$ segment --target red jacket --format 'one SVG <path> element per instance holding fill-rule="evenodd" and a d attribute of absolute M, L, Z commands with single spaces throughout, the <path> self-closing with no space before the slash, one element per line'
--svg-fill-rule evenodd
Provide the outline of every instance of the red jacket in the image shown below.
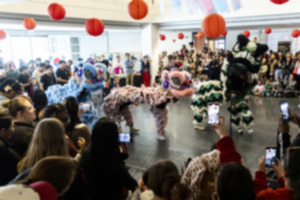
<path fill-rule="evenodd" d="M 292 200 L 293 198 L 293 191 L 289 190 L 286 188 L 284 188 L 284 180 L 282 176 L 278 181 L 281 188 L 279 188 L 275 190 L 271 188 L 268 188 L 267 183 L 267 178 L 265 172 L 259 171 L 257 171 L 255 175 L 255 179 L 254 181 L 255 187 L 255 191 L 257 198 L 257 200 Z"/>
<path fill-rule="evenodd" d="M 241 163 L 241 156 L 236 150 L 235 145 L 233 139 L 229 136 L 225 136 L 218 141 L 216 145 L 220 152 L 220 161 L 222 165 L 223 165 L 230 162 L 236 162 Z"/>

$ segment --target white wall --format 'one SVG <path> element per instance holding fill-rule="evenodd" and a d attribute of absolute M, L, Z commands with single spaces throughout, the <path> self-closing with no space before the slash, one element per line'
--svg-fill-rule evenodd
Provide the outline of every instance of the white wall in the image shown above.
<path fill-rule="evenodd" d="M 142 52 L 141 31 L 135 31 L 129 32 L 131 31 L 126 32 L 119 31 L 115 32 L 109 32 L 108 40 L 109 46 L 108 52 L 123 52 L 121 53 L 130 52 Z"/>
<path fill-rule="evenodd" d="M 96 54 L 96 56 L 99 56 L 104 53 L 108 51 L 108 34 L 106 31 L 105 33 L 98 37 L 85 36 L 81 36 L 79 37 L 80 43 L 80 55 L 82 58 L 95 57 L 92 55 Z"/>

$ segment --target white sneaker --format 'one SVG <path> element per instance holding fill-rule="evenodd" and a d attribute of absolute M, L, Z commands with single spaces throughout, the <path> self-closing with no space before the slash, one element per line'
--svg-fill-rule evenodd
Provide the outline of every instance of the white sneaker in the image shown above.
<path fill-rule="evenodd" d="M 247 134 L 252 134 L 254 132 L 252 128 L 250 130 L 249 128 L 247 132 L 249 133 Z"/>
<path fill-rule="evenodd" d="M 243 132 L 242 128 L 238 128 L 237 132 L 241 134 Z"/>
<path fill-rule="evenodd" d="M 205 129 L 206 128 L 200 125 L 195 125 L 194 128 L 201 131 Z"/>
<path fill-rule="evenodd" d="M 164 135 L 158 135 L 157 139 L 158 137 L 158 140 L 164 141 L 166 139 Z"/>

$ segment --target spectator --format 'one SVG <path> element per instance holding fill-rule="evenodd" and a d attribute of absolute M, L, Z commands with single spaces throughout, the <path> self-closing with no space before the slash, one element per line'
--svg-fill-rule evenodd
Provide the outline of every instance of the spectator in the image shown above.
<path fill-rule="evenodd" d="M 109 84 L 110 88 L 113 88 L 113 84 L 115 75 L 115 71 L 111 64 L 110 63 L 107 69 L 108 74 L 109 72 L 110 81 L 109 79 Z"/>
<path fill-rule="evenodd" d="M 63 123 L 64 129 L 66 131 L 69 125 L 70 119 L 70 118 L 64 105 L 57 103 L 58 104 L 53 104 L 46 107 L 44 114 L 44 118 L 55 118 L 59 120 Z M 69 148 L 69 152 L 70 156 L 74 157 L 77 156 L 76 160 L 80 156 L 83 149 L 85 145 L 85 139 L 81 137 L 79 137 L 77 141 L 79 147 L 80 146 L 81 147 L 79 152 L 78 152 L 71 139 L 65 134 L 65 138 L 67 141 L 68 146 Z"/>
<path fill-rule="evenodd" d="M 59 84 L 63 85 L 67 83 L 70 77 L 70 74 L 67 68 L 66 67 L 66 62 L 64 60 L 60 60 L 59 63 L 59 67 L 56 72 L 57 82 Z"/>
<path fill-rule="evenodd" d="M 67 71 L 68 70 L 70 75 L 71 75 L 73 62 L 72 60 L 68 60 L 66 66 Z"/>
<path fill-rule="evenodd" d="M 268 68 L 267 62 L 266 58 L 263 58 L 261 62 L 261 64 L 259 72 L 259 80 L 262 80 L 263 78 L 263 77 L 267 76 Z"/>
<path fill-rule="evenodd" d="M 14 122 L 15 130 L 9 142 L 12 146 L 13 149 L 22 157 L 23 157 L 28 148 L 30 142 L 33 134 L 34 128 L 33 123 L 36 117 L 35 114 L 35 110 L 31 102 L 27 99 L 22 97 L 18 97 L 11 100 L 6 100 L 8 101 L 3 102 L 2 106 L 8 109 L 10 114 L 12 117 Z"/>
<path fill-rule="evenodd" d="M 105 57 L 103 54 L 101 57 L 101 61 L 100 62 L 106 66 L 108 69 L 109 63 L 109 62 Z"/>
<path fill-rule="evenodd" d="M 276 53 L 272 53 L 270 57 L 269 64 L 270 65 L 269 72 L 269 77 L 274 77 L 275 70 L 278 68 L 277 63 L 278 63 L 277 59 L 277 55 Z"/>
<path fill-rule="evenodd" d="M 116 63 L 114 69 L 116 75 L 120 74 L 124 74 L 124 71 L 120 60 L 120 56 L 118 54 L 116 57 Z"/>
<path fill-rule="evenodd" d="M 168 52 L 164 51 L 163 50 L 161 59 L 162 65 L 162 69 L 168 68 L 169 64 L 169 59 L 167 55 L 167 53 Z"/>
<path fill-rule="evenodd" d="M 37 64 L 37 70 L 36 68 L 32 75 L 32 79 L 33 85 L 34 90 L 41 89 L 40 84 L 41 77 L 44 73 L 46 69 L 46 67 L 45 63 L 41 63 Z"/>
<path fill-rule="evenodd" d="M 0 107 L 2 107 L 2 103 L 7 100 L 12 99 L 17 96 L 22 95 L 23 91 L 22 88 L 19 83 L 11 79 L 7 79 L 1 83 L 0 86 Z"/>
<path fill-rule="evenodd" d="M 131 86 L 133 85 L 134 69 L 134 65 L 133 61 L 130 57 L 130 54 L 128 53 L 125 54 L 126 59 L 125 63 L 126 75 L 126 83 L 127 85 L 131 85 Z"/>
<path fill-rule="evenodd" d="M 76 174 L 77 168 L 78 167 L 75 161 L 69 157 L 65 156 L 49 156 L 38 161 L 28 172 L 28 176 L 21 180 L 16 183 L 29 185 L 37 181 L 45 181 L 51 184 L 55 189 L 58 195 L 61 196 L 65 194 L 69 189 L 73 181 Z"/>
<path fill-rule="evenodd" d="M 7 79 L 11 79 L 15 81 L 17 81 L 18 77 L 19 77 L 19 73 L 16 69 L 15 64 L 11 61 L 5 64 L 6 76 Z"/>
<path fill-rule="evenodd" d="M 294 75 L 292 74 L 290 74 L 289 80 L 287 85 L 284 91 L 284 94 L 290 96 L 295 96 L 296 87 L 297 83 L 295 79 L 294 81 Z"/>
<path fill-rule="evenodd" d="M 267 79 L 265 84 L 264 87 L 264 93 L 263 91 L 262 96 L 268 97 L 272 94 L 273 86 L 273 85 L 270 80 L 272 79 L 270 78 L 271 79 Z"/>
<path fill-rule="evenodd" d="M 56 82 L 55 78 L 53 76 L 53 67 L 51 65 L 47 65 L 46 68 L 46 73 L 45 73 L 41 76 L 40 81 L 41 90 L 45 91 L 47 90 L 49 86 L 54 85 Z"/>
<path fill-rule="evenodd" d="M 297 84 L 295 89 L 298 90 L 300 90 L 300 52 L 297 52 L 295 56 L 296 57 L 295 62 L 294 68 L 293 72 L 295 80 L 296 80 Z"/>
<path fill-rule="evenodd" d="M 272 92 L 273 92 L 274 97 L 281 97 L 283 93 L 283 87 L 281 83 L 280 76 L 278 76 L 277 75 L 276 80 L 274 83 Z"/>
<path fill-rule="evenodd" d="M 18 164 L 18 171 L 19 173 L 23 172 L 34 165 L 40 160 L 45 157 L 50 156 L 56 155 L 63 156 L 68 156 L 68 151 L 67 144 L 64 137 L 64 129 L 60 121 L 56 119 L 43 119 L 38 124 L 35 130 L 30 144 L 25 156 Z"/>
<path fill-rule="evenodd" d="M 44 110 L 48 104 L 48 100 L 46 95 L 44 91 L 40 90 L 37 90 L 33 93 L 32 98 L 33 104 L 35 109 L 36 119 L 36 120 L 34 121 L 39 122 L 40 119 L 43 118 L 44 112 Z"/>
<path fill-rule="evenodd" d="M 69 97 L 65 99 L 63 103 L 67 110 L 68 114 L 70 117 L 70 122 L 66 130 L 66 133 L 75 145 L 77 149 L 81 149 L 80 148 L 77 144 L 78 139 L 79 137 L 83 137 L 84 138 L 86 142 L 86 146 L 88 146 L 90 144 L 91 136 L 91 132 L 88 126 L 81 122 L 80 118 L 83 111 L 80 108 L 80 106 L 75 97 Z"/>
<path fill-rule="evenodd" d="M 265 89 L 265 86 L 263 85 L 261 80 L 260 79 L 255 87 L 254 86 L 253 92 L 255 96 L 261 96 L 263 93 Z"/>
<path fill-rule="evenodd" d="M 26 91 L 28 95 L 32 95 L 31 87 L 32 81 L 31 83 L 30 75 L 28 71 L 28 68 L 25 66 L 21 67 L 20 70 L 21 74 L 19 75 L 18 80 L 20 84 L 24 89 L 25 93 Z"/>
<path fill-rule="evenodd" d="M 151 83 L 151 72 L 149 60 L 148 56 L 144 56 L 143 60 L 141 60 L 141 71 L 143 83 L 146 87 L 150 87 Z"/>
<path fill-rule="evenodd" d="M 2 186 L 6 184 L 11 180 L 17 175 L 17 169 L 16 167 L 19 160 L 20 159 L 18 155 L 14 150 L 9 147 L 8 141 L 11 137 L 14 131 L 14 126 L 12 121 L 12 117 L 7 114 L 2 110 L 1 109 L 0 120 L 0 186 Z"/>
<path fill-rule="evenodd" d="M 122 199 L 122 193 L 123 189 L 134 191 L 137 183 L 131 176 L 128 172 L 126 168 L 123 160 L 123 156 L 120 150 L 118 138 L 118 127 L 115 122 L 111 119 L 106 118 L 102 118 L 94 125 L 92 133 L 91 144 L 89 148 L 83 153 L 81 161 L 81 167 L 85 175 L 86 175 L 88 194 L 90 200 L 107 199 Z"/>

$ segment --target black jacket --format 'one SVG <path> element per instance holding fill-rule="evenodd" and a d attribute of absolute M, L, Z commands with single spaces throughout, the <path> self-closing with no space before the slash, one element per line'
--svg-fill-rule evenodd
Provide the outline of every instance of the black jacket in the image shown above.
<path fill-rule="evenodd" d="M 86 177 L 89 200 L 96 200 L 103 199 L 118 200 L 122 199 L 123 188 L 134 191 L 137 184 L 136 180 L 131 177 L 127 170 L 123 161 L 122 155 L 117 154 L 109 158 L 104 158 L 93 156 L 91 156 L 91 151 L 89 147 L 83 154 L 81 161 L 81 166 Z"/>
<path fill-rule="evenodd" d="M 8 141 L 11 146 L 11 148 L 15 151 L 23 158 L 27 150 L 32 137 L 34 131 L 34 127 L 31 125 L 19 122 L 15 122 L 14 124 L 15 126 L 15 130 L 10 140 Z"/>
<path fill-rule="evenodd" d="M 0 137 L 0 186 L 2 186 L 6 184 L 14 178 L 17 174 L 17 163 L 18 163 L 20 159 L 17 153 L 15 152 L 11 149 L 6 141 Z"/>

